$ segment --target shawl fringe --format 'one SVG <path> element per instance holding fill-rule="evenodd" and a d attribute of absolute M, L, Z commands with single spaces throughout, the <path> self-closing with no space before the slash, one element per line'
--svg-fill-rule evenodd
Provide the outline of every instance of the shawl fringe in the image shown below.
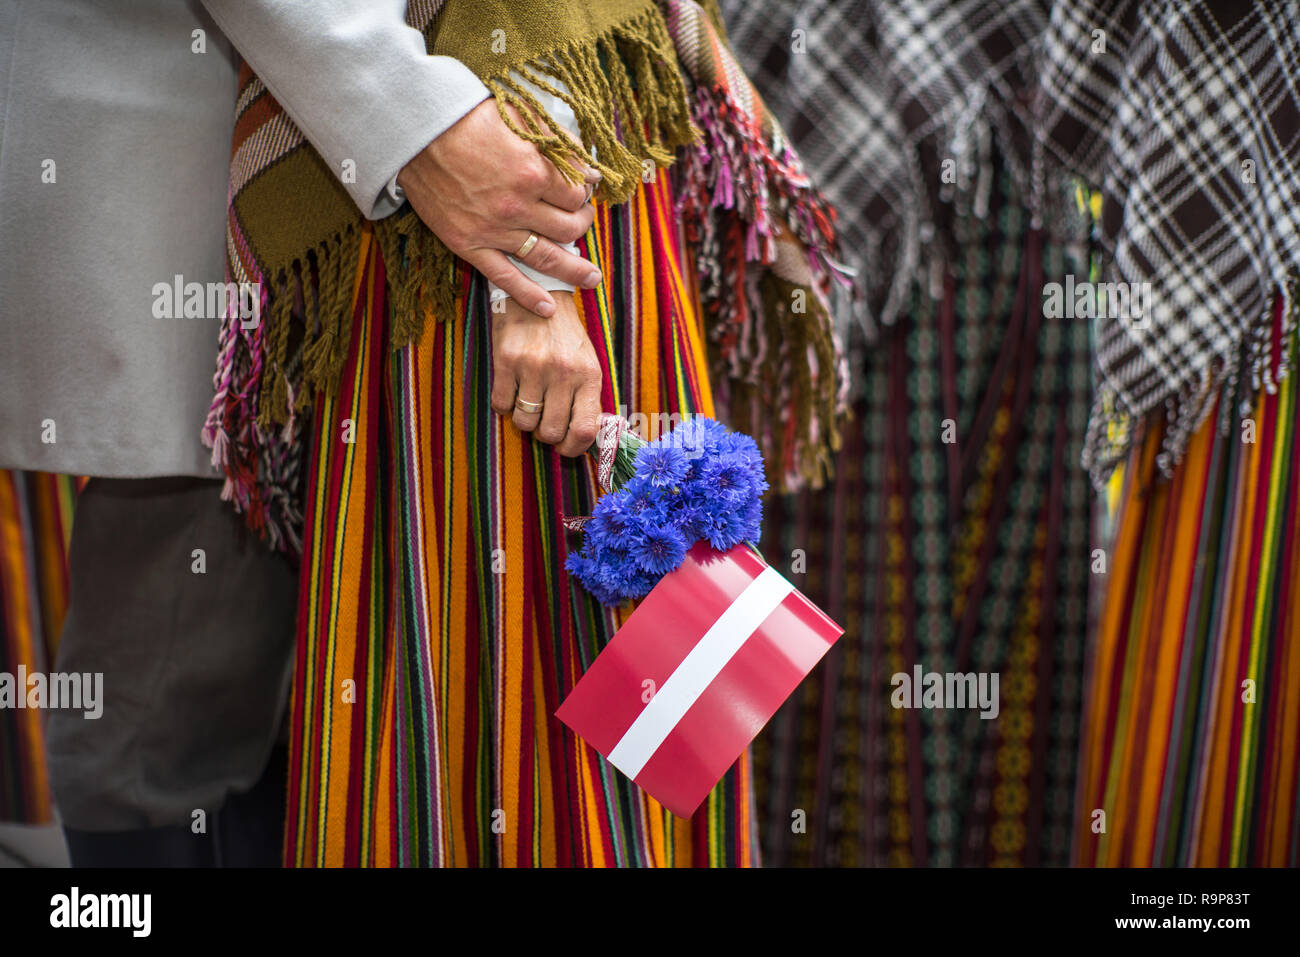
<path fill-rule="evenodd" d="M 768 461 L 778 465 L 772 485 L 780 492 L 820 486 L 831 473 L 831 453 L 840 448 L 840 427 L 848 408 L 848 368 L 830 313 L 830 297 L 836 284 L 848 289 L 850 271 L 838 263 L 833 210 L 812 184 L 777 123 L 770 118 L 760 128 L 728 88 L 699 84 L 691 100 L 693 123 L 703 131 L 702 142 L 686 150 L 676 169 L 679 216 L 697 253 L 697 272 L 718 392 L 735 427 L 754 436 Z M 786 224 L 807 250 L 810 281 L 796 282 L 773 271 L 782 224 Z"/>
<path fill-rule="evenodd" d="M 1216 426 L 1223 435 L 1256 413 L 1256 402 L 1261 389 L 1272 396 L 1291 373 L 1291 355 L 1300 337 L 1300 277 L 1291 275 L 1277 281 L 1271 306 L 1249 323 L 1237 362 L 1228 364 L 1215 362 L 1197 372 L 1191 381 L 1164 402 L 1166 426 L 1155 461 L 1159 474 L 1168 480 L 1182 460 L 1193 436 L 1219 405 Z M 1104 379 L 1098 384 L 1081 459 L 1096 491 L 1102 492 L 1114 471 L 1138 444 L 1144 415 L 1127 408 L 1119 391 Z"/>

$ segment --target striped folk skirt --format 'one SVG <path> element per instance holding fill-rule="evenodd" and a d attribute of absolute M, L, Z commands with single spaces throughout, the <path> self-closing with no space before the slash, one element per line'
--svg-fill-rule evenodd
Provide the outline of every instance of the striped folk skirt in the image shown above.
<path fill-rule="evenodd" d="M 0 470 L 0 673 L 17 677 L 20 667 L 28 674 L 50 672 L 68 601 L 68 552 L 75 499 L 84 479 L 50 473 Z M 54 819 L 45 755 L 44 711 L 40 709 L 4 707 L 0 709 L 0 822 L 49 825 Z"/>
<path fill-rule="evenodd" d="M 1154 463 L 1162 440 L 1159 425 L 1150 429 L 1127 463 L 1099 630 L 1092 644 L 1081 750 L 1074 857 L 1079 864 L 1109 866 L 1293 866 L 1300 864 L 1300 576 L 1300 471 L 1295 444 L 1300 383 L 1294 372 L 1272 393 L 1260 391 L 1250 416 L 1223 433 L 1214 415 L 1200 428 L 1171 480 L 1160 479 Z M 1290 367 L 1296 368 L 1295 342 L 1290 342 Z"/>
<path fill-rule="evenodd" d="M 491 319 L 483 279 L 466 269 L 454 316 L 427 322 L 420 342 L 393 353 L 384 345 L 390 317 L 379 245 L 366 236 L 359 255 L 350 352 L 339 390 L 317 400 L 309 465 L 292 723 L 286 862 L 297 866 L 744 866 L 758 863 L 748 756 L 742 757 L 690 820 L 676 819 L 557 721 L 554 712 L 627 614 L 600 607 L 564 570 L 565 553 L 579 542 L 562 529 L 563 516 L 590 513 L 597 491 L 592 462 L 565 459 L 491 411 Z M 606 277 L 601 288 L 576 294 L 604 371 L 603 409 L 630 414 L 713 413 L 693 270 L 685 268 L 667 177 L 657 177 L 624 206 L 600 209 L 582 250 Z"/>

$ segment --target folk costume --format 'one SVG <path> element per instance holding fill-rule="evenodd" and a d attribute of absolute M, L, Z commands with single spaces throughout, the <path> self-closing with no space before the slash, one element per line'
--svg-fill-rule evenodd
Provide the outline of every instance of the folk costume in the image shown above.
<path fill-rule="evenodd" d="M 990 4 L 976 0 L 770 0 L 764 4 L 723 3 L 735 43 L 837 211 L 841 243 L 861 288 L 848 341 L 855 402 L 830 489 L 780 498 L 768 510 L 771 552 L 804 556 L 792 579 L 847 628 L 845 635 L 754 744 L 765 862 L 807 866 L 1052 866 L 1069 861 L 1090 573 L 1088 543 L 1093 502 L 1086 473 L 1079 467 L 1091 394 L 1088 323 L 1044 314 L 1039 289 L 1088 270 L 1088 232 L 1071 183 L 1054 183 L 1050 217 L 1033 218 L 1032 114 L 1038 42 L 1047 27 L 1046 5 L 1039 0 Z M 894 708 L 895 676 L 923 672 L 999 674 L 1000 715 L 987 720 L 975 709 Z M 807 833 L 794 833 L 788 823 L 797 808 L 806 814 Z"/>
<path fill-rule="evenodd" d="M 1074 862 L 1104 866 L 1294 866 L 1300 862 L 1300 646 L 1300 567 L 1294 555 L 1300 500 L 1295 449 L 1297 313 L 1296 281 L 1300 274 L 1300 102 L 1294 81 L 1300 58 L 1300 3 L 1144 3 L 1110 1 L 1055 8 L 1045 40 L 1047 55 L 1041 85 L 1042 134 L 1050 156 L 1097 188 L 1102 198 L 1098 232 L 1110 278 L 1148 283 L 1152 309 L 1141 318 L 1103 317 L 1096 322 L 1097 387 L 1083 462 L 1099 485 L 1107 481 L 1116 503 L 1098 626 L 1090 644 L 1075 816 Z M 1110 56 L 1090 56 L 1097 29 L 1105 35 Z"/>
<path fill-rule="evenodd" d="M 272 546 L 301 556 L 298 644 L 292 711 L 287 862 L 300 865 L 741 865 L 758 863 L 748 758 L 742 758 L 690 821 L 673 818 L 555 720 L 553 711 L 629 611 L 603 608 L 565 573 L 564 516 L 589 513 L 597 490 L 591 462 L 564 459 L 490 410 L 491 326 L 486 281 L 449 253 L 408 207 L 374 223 L 364 219 L 256 74 L 256 62 L 241 73 L 228 226 L 231 277 L 263 285 L 263 322 L 254 330 L 226 320 L 207 437 L 227 477 L 226 495 Z M 735 63 L 715 14 L 688 0 L 476 3 L 409 3 L 407 21 L 425 33 L 430 53 L 458 57 L 493 92 L 511 126 L 570 177 L 586 161 L 602 172 L 595 226 L 578 246 L 605 276 L 601 287 L 576 294 L 603 369 L 603 409 L 656 416 L 720 412 L 720 401 L 764 443 L 772 480 L 790 488 L 823 477 L 844 406 L 844 367 L 825 302 L 835 269 L 832 219 L 782 132 Z M 578 119 L 583 153 L 552 131 L 528 83 L 562 99 Z M 509 102 L 526 118 L 520 127 L 504 112 Z M 783 223 L 803 242 L 777 241 Z"/>

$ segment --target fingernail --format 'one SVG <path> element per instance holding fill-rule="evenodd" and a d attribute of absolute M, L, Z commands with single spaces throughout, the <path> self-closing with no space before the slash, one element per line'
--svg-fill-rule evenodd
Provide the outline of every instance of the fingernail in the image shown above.
<path fill-rule="evenodd" d="M 551 301 L 542 299 L 534 310 L 536 314 L 544 318 L 550 318 L 555 312 L 555 306 Z"/>
<path fill-rule="evenodd" d="M 593 289 L 599 286 L 602 280 L 602 273 L 598 270 L 594 270 L 583 280 L 582 287 L 589 289 Z"/>

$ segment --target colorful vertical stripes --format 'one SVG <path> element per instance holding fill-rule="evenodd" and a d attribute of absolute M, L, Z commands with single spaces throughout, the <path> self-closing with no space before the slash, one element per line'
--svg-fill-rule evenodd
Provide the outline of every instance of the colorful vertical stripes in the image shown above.
<path fill-rule="evenodd" d="M 67 605 L 68 591 L 67 557 L 75 495 L 85 480 L 47 473 L 0 470 L 0 672 L 16 675 L 20 665 L 29 673 L 50 671 Z M 45 761 L 43 710 L 4 708 L 0 710 L 0 821 L 46 825 L 54 819 Z"/>
<path fill-rule="evenodd" d="M 379 245 L 363 238 L 354 296 L 353 340 L 340 389 L 318 401 L 310 468 L 295 684 L 286 860 L 300 866 L 654 866 L 749 865 L 757 862 L 748 758 L 743 756 L 692 820 L 678 820 L 647 797 L 552 717 L 555 709 L 618 626 L 619 615 L 596 604 L 562 569 L 568 545 L 562 516 L 589 512 L 597 492 L 591 462 L 563 459 L 490 410 L 491 320 L 480 278 L 466 273 L 454 318 L 427 324 L 420 342 L 390 355 L 383 345 L 389 312 Z M 686 278 L 667 178 L 659 176 L 624 206 L 600 209 L 584 250 L 607 278 L 599 289 L 578 294 L 591 337 L 604 368 L 603 408 L 630 414 L 713 412 L 697 308 Z"/>
<path fill-rule="evenodd" d="M 1074 861 L 1103 866 L 1296 866 L 1300 861 L 1300 651 L 1295 640 L 1300 631 L 1300 468 L 1296 468 L 1297 383 L 1294 376 L 1256 397 L 1253 416 L 1224 433 L 1212 415 L 1195 434 L 1185 458 L 1167 483 L 1154 469 L 1163 426 L 1155 420 L 1130 458 L 1109 565 L 1109 578 L 1092 655 L 1082 743 Z M 1288 344 L 1295 368 L 1295 340 Z"/>

